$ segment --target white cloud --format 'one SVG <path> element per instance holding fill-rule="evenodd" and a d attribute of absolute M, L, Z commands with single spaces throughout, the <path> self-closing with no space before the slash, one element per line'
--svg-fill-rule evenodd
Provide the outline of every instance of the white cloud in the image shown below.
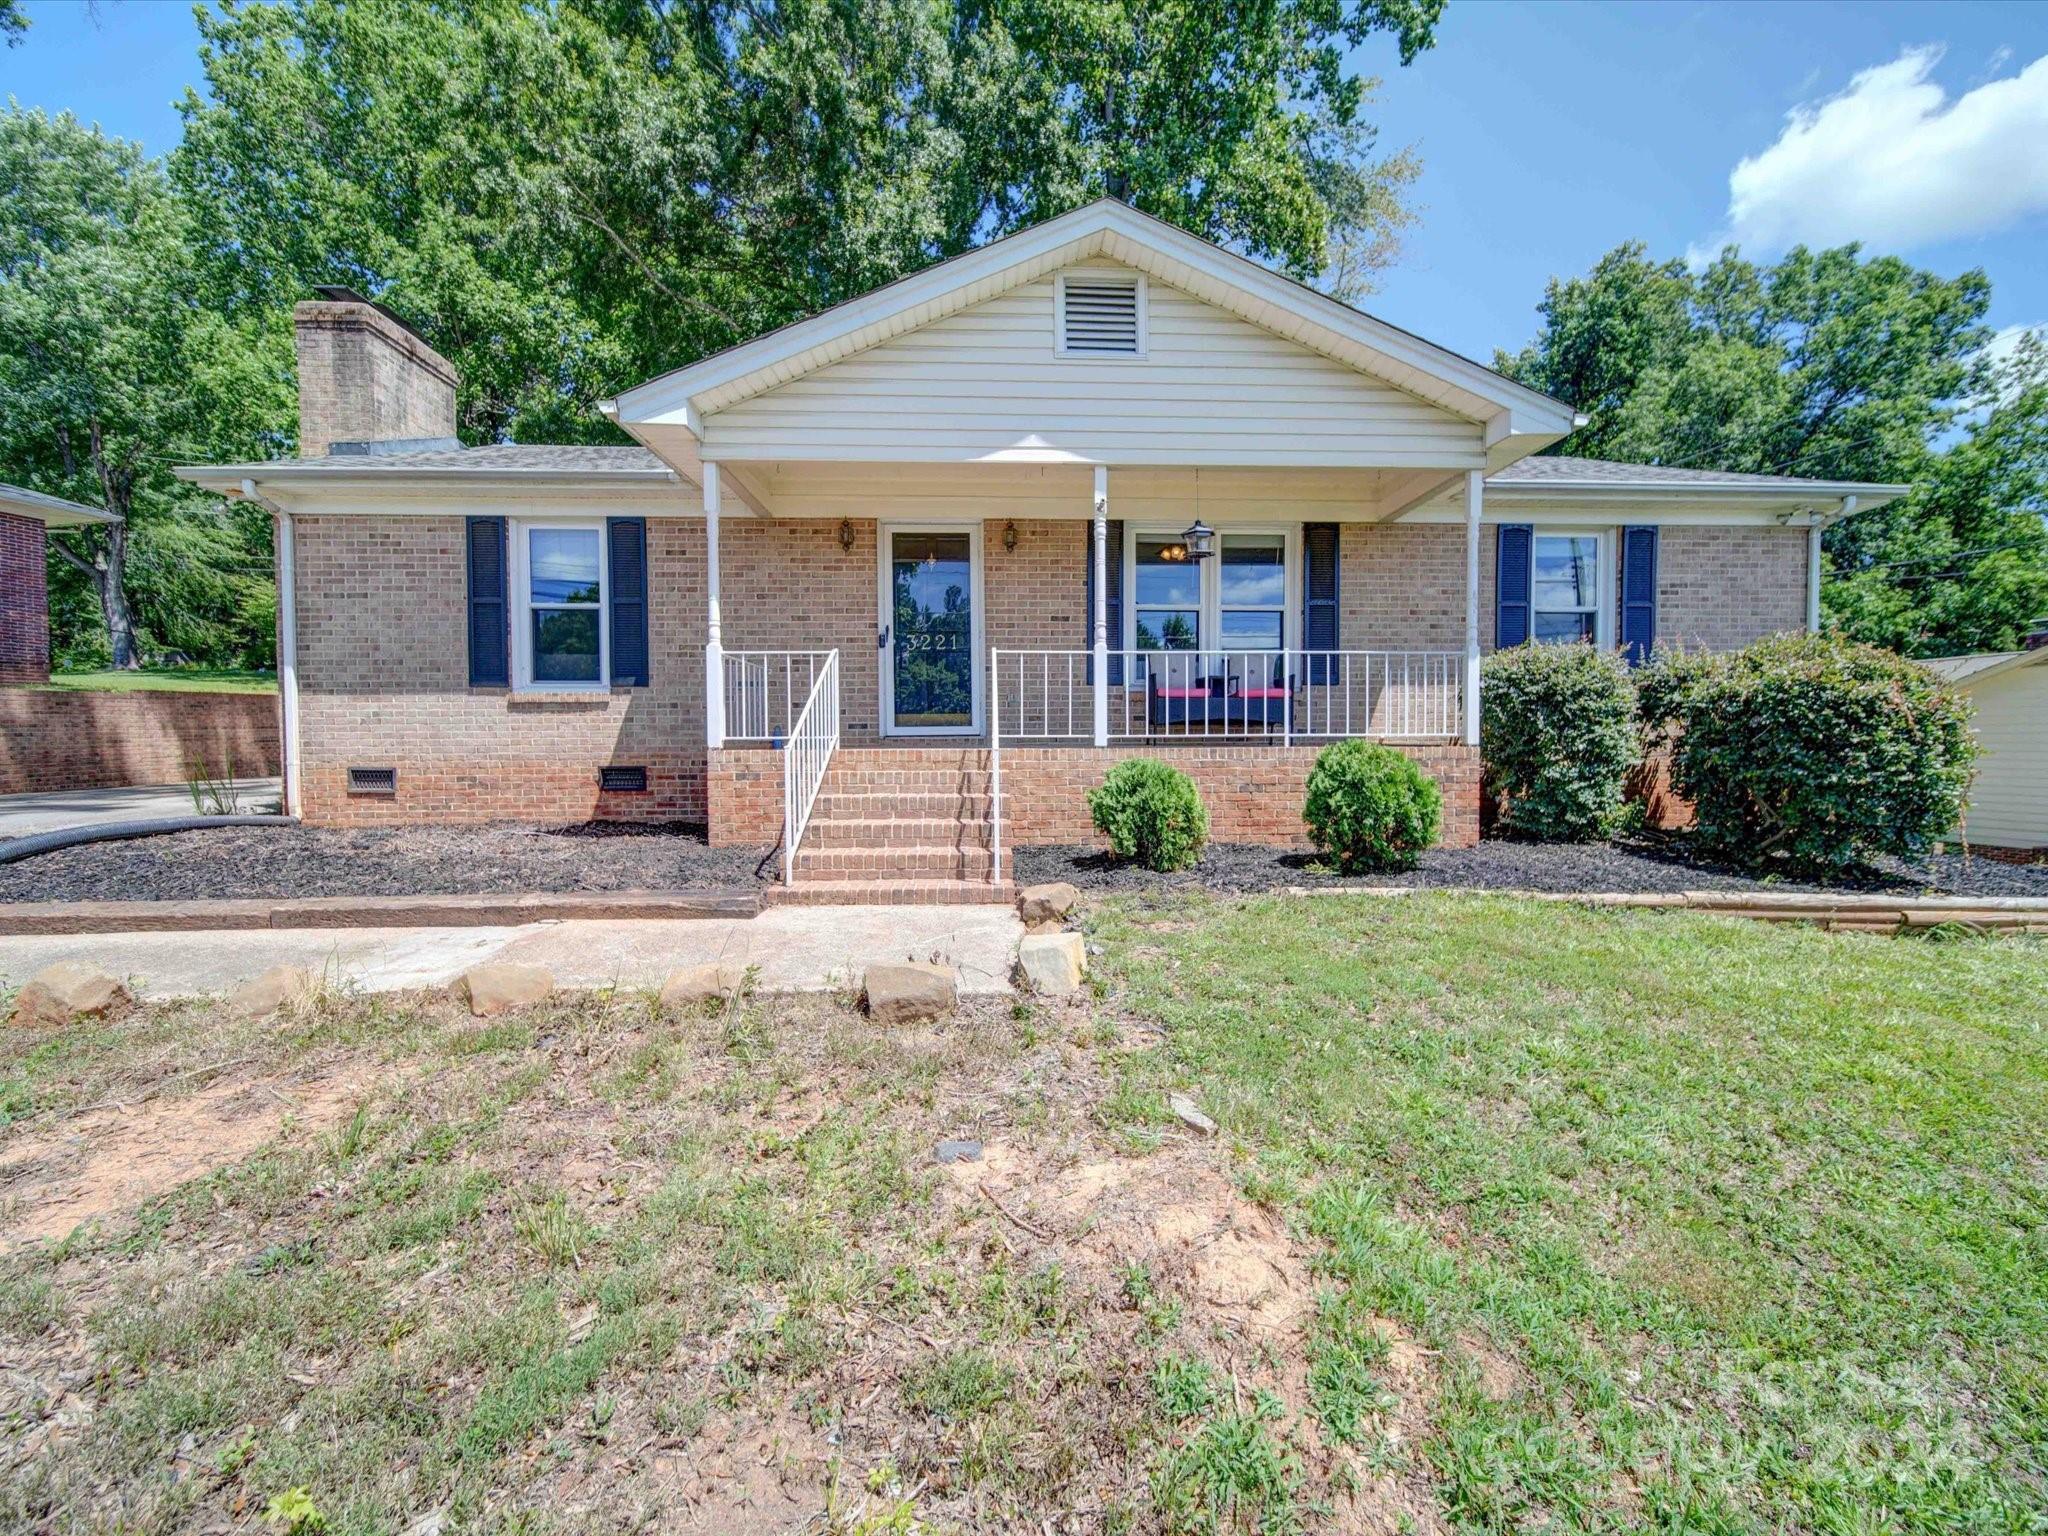
<path fill-rule="evenodd" d="M 1907 50 L 1892 62 L 1859 72 L 1837 96 L 1793 108 L 1778 139 L 1761 153 L 1743 159 L 1730 174 L 1727 226 L 1718 237 L 1693 251 L 1696 261 L 1730 239 L 1759 254 L 1779 252 L 1796 242 L 1829 246 L 1857 240 L 1883 251 L 1898 251 L 1996 230 L 2048 211 L 2048 54 L 2016 75 L 1983 83 L 1952 101 L 1929 76 L 1942 50 L 1927 47 Z"/>

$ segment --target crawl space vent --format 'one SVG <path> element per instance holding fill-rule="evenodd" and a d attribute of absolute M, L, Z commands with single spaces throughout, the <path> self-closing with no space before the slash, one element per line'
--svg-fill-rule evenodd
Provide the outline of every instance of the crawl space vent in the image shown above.
<path fill-rule="evenodd" d="M 348 789 L 351 794 L 395 794 L 396 782 L 396 770 L 392 767 L 353 767 L 348 768 Z"/>
<path fill-rule="evenodd" d="M 647 788 L 647 769 L 643 766 L 605 766 L 600 768 L 600 790 L 615 792 L 645 792 Z"/>

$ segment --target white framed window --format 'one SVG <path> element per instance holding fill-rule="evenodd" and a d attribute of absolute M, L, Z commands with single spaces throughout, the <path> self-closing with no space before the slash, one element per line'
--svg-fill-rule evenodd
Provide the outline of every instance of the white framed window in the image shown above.
<path fill-rule="evenodd" d="M 1284 650 L 1296 642 L 1300 568 L 1298 529 L 1284 527 L 1228 527 L 1217 532 L 1211 559 L 1191 560 L 1179 529 L 1147 525 L 1126 525 L 1124 555 L 1124 634 L 1116 641 L 1126 649 L 1219 653 Z"/>
<path fill-rule="evenodd" d="M 593 521 L 516 522 L 512 526 L 514 688 L 542 691 L 604 690 L 609 687 L 609 624 L 604 523 Z"/>
<path fill-rule="evenodd" d="M 1532 539 L 1530 634 L 1535 641 L 1546 644 L 1591 643 L 1605 650 L 1614 643 L 1612 540 L 1607 530 L 1537 530 Z"/>
<path fill-rule="evenodd" d="M 1058 274 L 1055 283 L 1055 355 L 1065 358 L 1118 360 L 1143 359 L 1148 347 L 1148 292 L 1145 274 L 1084 270 Z"/>

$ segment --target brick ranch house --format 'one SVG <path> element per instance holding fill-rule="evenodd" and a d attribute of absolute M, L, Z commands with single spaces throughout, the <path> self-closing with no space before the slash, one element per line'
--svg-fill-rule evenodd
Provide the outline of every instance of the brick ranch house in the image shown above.
<path fill-rule="evenodd" d="M 1418 761 L 1444 789 L 1447 844 L 1478 837 L 1478 658 L 1494 645 L 1582 638 L 1639 655 L 1660 639 L 1721 648 L 1816 622 L 1821 528 L 1905 489 L 1533 457 L 1579 421 L 1569 406 L 1121 204 L 1104 200 L 628 390 L 603 408 L 639 447 L 458 446 L 452 367 L 393 317 L 341 289 L 297 309 L 302 458 L 179 472 L 276 515 L 288 803 L 310 823 L 679 818 L 706 822 L 713 843 L 783 843 L 784 877 L 820 898 L 979 899 L 1003 893 L 1003 847 L 1093 840 L 1085 793 L 1117 758 L 1139 753 L 1177 762 L 1199 781 L 1218 840 L 1300 844 L 1304 777 L 1320 745 L 1348 735 L 1387 741 Z"/>
<path fill-rule="evenodd" d="M 49 679 L 50 652 L 46 552 L 46 528 L 119 522 L 112 513 L 17 486 L 0 484 L 0 685 L 42 683 Z"/>

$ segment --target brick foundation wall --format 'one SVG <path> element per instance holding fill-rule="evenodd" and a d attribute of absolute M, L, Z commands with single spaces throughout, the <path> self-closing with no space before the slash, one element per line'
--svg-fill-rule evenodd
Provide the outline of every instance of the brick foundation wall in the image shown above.
<path fill-rule="evenodd" d="M 763 746 L 716 749 L 708 754 L 707 780 L 709 841 L 715 846 L 758 846 L 780 842 L 784 813 L 783 758 L 781 752 Z"/>
<path fill-rule="evenodd" d="M 1118 760 L 1139 756 L 1155 758 L 1181 769 L 1194 778 L 1210 816 L 1211 840 L 1304 848 L 1310 846 L 1302 819 L 1307 777 L 1318 753 L 1318 747 L 1118 747 L 1004 748 L 1002 755 L 1003 836 L 1009 846 L 1041 844 L 1103 844 L 1090 819 L 1087 796 Z M 1476 750 L 1457 743 L 1397 746 L 1436 781 L 1443 796 L 1441 844 L 1447 847 L 1469 847 L 1478 840 L 1479 763 Z"/>
<path fill-rule="evenodd" d="M 41 521 L 0 512 L 0 685 L 46 681 L 49 670 L 49 635 L 46 580 L 45 529 Z"/>
<path fill-rule="evenodd" d="M 0 690 L 0 794 L 182 783 L 200 763 L 209 774 L 254 777 L 278 773 L 278 701 L 275 695 L 183 692 L 98 692 L 11 688 Z"/>

